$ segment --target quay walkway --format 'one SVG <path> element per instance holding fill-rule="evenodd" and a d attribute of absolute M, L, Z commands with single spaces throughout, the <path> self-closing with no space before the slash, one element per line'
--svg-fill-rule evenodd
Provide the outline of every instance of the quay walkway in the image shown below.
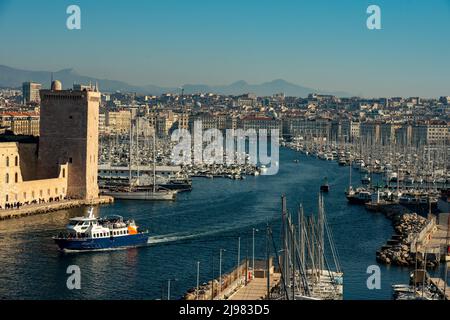
<path fill-rule="evenodd" d="M 418 251 L 429 253 L 433 253 L 440 256 L 440 260 L 444 261 L 448 260 L 449 252 L 447 246 L 449 239 L 447 239 L 448 233 L 449 233 L 447 224 L 439 223 L 436 222 L 433 227 L 425 233 L 423 237 L 419 240 L 423 242 L 423 249 Z"/>
<path fill-rule="evenodd" d="M 4 220 L 17 218 L 34 215 L 43 214 L 66 209 L 81 207 L 86 206 L 92 206 L 104 204 L 110 204 L 114 202 L 114 198 L 107 196 L 99 196 L 101 197 L 91 200 L 63 200 L 55 202 L 36 204 L 29 205 L 23 206 L 18 209 L 0 210 L 0 220 Z"/>
<path fill-rule="evenodd" d="M 267 299 L 267 278 L 265 277 L 263 278 L 255 278 L 248 282 L 248 284 L 237 289 L 235 293 L 228 298 L 228 300 L 262 300 Z M 282 275 L 278 273 L 274 273 L 270 275 L 270 291 L 279 284 Z"/>
<path fill-rule="evenodd" d="M 254 274 L 248 266 L 248 261 L 246 261 L 229 273 L 222 276 L 222 287 L 220 291 L 219 286 L 219 281 L 215 279 L 199 287 L 198 296 L 196 288 L 191 288 L 184 296 L 183 300 L 261 300 L 267 298 L 267 273 L 264 267 L 266 264 L 266 260 L 255 260 L 255 270 Z M 270 260 L 270 284 L 269 288 L 270 292 L 280 284 L 281 274 L 276 272 L 272 264 L 272 257 Z"/>

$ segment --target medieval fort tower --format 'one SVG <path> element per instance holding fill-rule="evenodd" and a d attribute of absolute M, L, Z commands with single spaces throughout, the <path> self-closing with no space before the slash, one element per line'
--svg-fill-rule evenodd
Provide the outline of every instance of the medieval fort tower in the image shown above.
<path fill-rule="evenodd" d="M 98 197 L 98 186 L 97 182 L 98 170 L 98 127 L 100 96 L 97 86 L 74 86 L 74 90 L 63 90 L 60 81 L 53 81 L 51 90 L 40 90 L 41 106 L 41 112 L 38 172 L 41 180 L 58 176 L 60 165 L 68 163 L 68 179 L 67 196 L 71 198 L 84 199 L 93 199 Z"/>

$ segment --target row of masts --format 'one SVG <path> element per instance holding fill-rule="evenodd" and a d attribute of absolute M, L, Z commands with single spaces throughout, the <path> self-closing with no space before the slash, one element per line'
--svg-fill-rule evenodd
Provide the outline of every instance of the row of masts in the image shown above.
<path fill-rule="evenodd" d="M 334 242 L 331 230 L 328 224 L 325 213 L 323 199 L 320 193 L 318 204 L 318 210 L 317 215 L 305 216 L 302 206 L 299 206 L 297 213 L 297 225 L 294 221 L 294 216 L 287 211 L 286 204 L 286 198 L 282 197 L 282 221 L 281 236 L 282 250 L 280 251 L 281 261 L 282 285 L 284 288 L 280 291 L 284 299 L 342 299 L 343 289 L 342 279 L 343 275 L 339 261 L 339 257 Z"/>
<path fill-rule="evenodd" d="M 130 121 L 129 147 L 129 158 L 128 156 L 129 161 L 128 165 L 129 177 L 129 184 L 130 190 L 133 186 L 132 174 L 133 154 L 133 126 L 133 121 Z M 137 178 L 135 182 L 139 186 L 140 170 L 140 166 L 141 160 L 139 154 L 139 121 L 136 121 L 136 135 L 135 152 L 137 167 Z M 156 132 L 153 132 L 152 136 L 153 138 L 153 162 L 152 160 L 153 168 L 153 180 L 152 184 L 153 192 L 154 194 L 156 191 Z M 111 162 L 110 165 L 111 168 Z"/>
<path fill-rule="evenodd" d="M 332 150 L 344 150 L 351 153 L 353 159 L 363 159 L 366 164 L 373 165 L 373 162 L 378 161 L 391 164 L 393 166 L 398 166 L 402 169 L 413 170 L 415 175 L 427 173 L 434 174 L 438 171 L 442 171 L 444 177 L 449 170 L 450 164 L 448 160 L 450 149 L 450 144 L 446 141 L 432 144 L 421 142 L 416 144 L 396 142 L 386 142 L 374 141 L 368 137 L 354 140 L 355 141 L 343 141 L 340 139 L 332 140 L 310 134 L 307 134 L 301 137 L 301 141 L 311 149 Z"/>

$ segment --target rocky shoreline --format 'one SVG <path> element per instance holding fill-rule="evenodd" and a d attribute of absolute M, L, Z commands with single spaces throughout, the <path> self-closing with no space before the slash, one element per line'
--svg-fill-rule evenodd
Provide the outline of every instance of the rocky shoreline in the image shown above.
<path fill-rule="evenodd" d="M 416 262 L 416 254 L 410 251 L 411 244 L 410 240 L 412 236 L 421 232 L 427 224 L 427 219 L 415 213 L 405 213 L 401 214 L 388 216 L 392 221 L 394 227 L 395 233 L 380 250 L 377 251 L 376 257 L 378 262 L 388 265 L 407 266 L 415 266 Z M 432 268 L 437 266 L 440 262 L 434 257 L 427 257 L 427 267 Z M 418 267 L 422 267 L 424 263 L 423 257 L 419 254 L 417 258 Z"/>

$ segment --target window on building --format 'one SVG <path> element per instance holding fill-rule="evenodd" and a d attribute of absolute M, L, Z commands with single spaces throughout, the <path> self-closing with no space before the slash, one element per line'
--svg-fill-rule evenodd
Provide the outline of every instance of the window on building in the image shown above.
<path fill-rule="evenodd" d="M 15 173 L 15 183 L 18 183 L 18 173 Z"/>
<path fill-rule="evenodd" d="M 5 179 L 5 183 L 8 184 L 9 182 L 9 175 L 7 172 Z"/>
<path fill-rule="evenodd" d="M 18 156 L 16 156 L 15 159 L 15 166 L 18 166 Z"/>
<path fill-rule="evenodd" d="M 65 169 L 63 169 L 63 178 L 65 178 Z"/>
<path fill-rule="evenodd" d="M 6 166 L 9 167 L 9 158 L 7 155 L 6 160 Z"/>

